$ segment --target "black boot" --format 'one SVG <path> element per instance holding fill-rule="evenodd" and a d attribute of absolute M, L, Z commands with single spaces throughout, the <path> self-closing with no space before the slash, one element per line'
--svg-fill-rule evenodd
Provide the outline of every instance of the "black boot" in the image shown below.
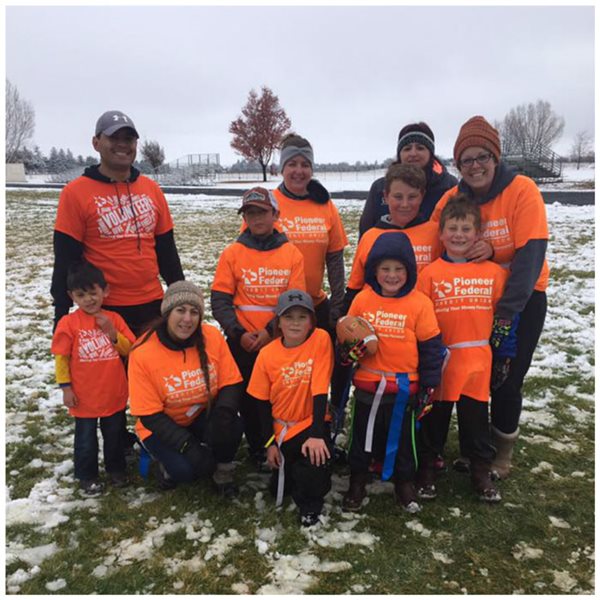
<path fill-rule="evenodd" d="M 360 510 L 363 499 L 367 496 L 366 487 L 368 477 L 368 473 L 351 473 L 350 478 L 349 488 L 343 498 L 342 507 L 344 511 L 355 512 Z"/>
<path fill-rule="evenodd" d="M 479 459 L 472 459 L 470 471 L 471 475 L 471 480 L 474 490 L 482 501 L 490 503 L 500 502 L 501 498 L 500 493 L 495 486 L 491 477 L 491 468 L 490 464 Z"/>

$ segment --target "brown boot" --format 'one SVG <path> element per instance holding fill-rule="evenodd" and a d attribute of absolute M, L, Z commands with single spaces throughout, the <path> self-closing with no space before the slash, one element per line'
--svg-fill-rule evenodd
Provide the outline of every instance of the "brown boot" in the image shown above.
<path fill-rule="evenodd" d="M 492 462 L 491 469 L 497 474 L 500 479 L 504 479 L 508 477 L 511 469 L 511 464 L 514 446 L 519 436 L 519 428 L 511 434 L 507 434 L 500 431 L 491 425 L 491 443 L 496 449 L 496 457 Z"/>
<path fill-rule="evenodd" d="M 394 494 L 397 505 L 402 507 L 406 511 L 410 513 L 415 513 L 421 511 L 421 506 L 418 502 L 417 494 L 414 485 L 412 481 L 396 481 L 395 484 Z"/>
<path fill-rule="evenodd" d="M 368 473 L 351 473 L 350 478 L 349 488 L 343 497 L 342 504 L 343 511 L 356 512 L 360 510 L 363 499 L 367 496 L 366 485 L 368 478 Z"/>
<path fill-rule="evenodd" d="M 490 464 L 486 462 L 476 459 L 472 459 L 470 471 L 472 484 L 481 501 L 492 503 L 501 501 L 501 496 L 491 479 Z"/>

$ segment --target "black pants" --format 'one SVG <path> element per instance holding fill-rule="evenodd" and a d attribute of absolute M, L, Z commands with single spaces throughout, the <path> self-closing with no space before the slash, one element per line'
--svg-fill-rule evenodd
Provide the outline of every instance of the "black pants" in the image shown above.
<path fill-rule="evenodd" d="M 330 396 L 333 407 L 337 409 L 341 404 L 344 393 L 350 382 L 352 371 L 352 366 L 342 366 L 336 358 L 331 379 L 331 385 Z M 317 327 L 324 329 L 328 332 L 332 341 L 334 348 L 336 347 L 336 337 L 335 328 L 331 329 L 329 324 L 330 306 L 328 298 L 317 306 L 315 311 L 317 322 Z"/>
<path fill-rule="evenodd" d="M 118 313 L 124 320 L 136 337 L 139 337 L 148 327 L 151 322 L 161 316 L 160 309 L 162 300 L 158 299 L 144 304 L 125 306 L 103 306 L 108 310 Z"/>
<path fill-rule="evenodd" d="M 282 444 L 281 450 L 285 459 L 285 490 L 291 490 L 291 495 L 301 514 L 312 512 L 320 514 L 322 510 L 325 496 L 331 489 L 331 460 L 327 460 L 324 465 L 316 466 L 311 463 L 309 457 L 302 456 L 301 447 L 308 438 L 308 428 Z M 278 470 L 275 470 L 271 482 L 271 493 L 276 494 Z M 326 425 L 325 443 L 332 454 L 329 429 Z"/>
<path fill-rule="evenodd" d="M 259 352 L 248 352 L 243 349 L 239 341 L 228 338 L 227 342 L 236 363 L 242 376 L 244 384 L 244 392 L 241 399 L 240 408 L 240 414 L 243 421 L 244 433 L 249 447 L 249 451 L 251 455 L 259 452 L 262 448 L 262 443 L 261 428 L 257 403 L 260 402 L 246 393 L 247 386 L 249 382 L 252 371 Z"/>
<path fill-rule="evenodd" d="M 438 454 L 442 454 L 447 436 L 453 408 L 456 403 L 461 445 L 461 454 L 472 460 L 479 460 L 488 464 L 495 458 L 495 452 L 490 442 L 490 435 L 488 411 L 488 404 L 463 395 L 457 402 L 443 401 L 437 401 L 433 403 L 431 411 L 421 421 L 421 450 L 420 454 L 422 462 L 426 464 L 431 464 Z"/>
<path fill-rule="evenodd" d="M 547 309 L 547 298 L 545 292 L 534 291 L 532 295 L 521 314 L 519 324 L 517 328 L 517 355 L 511 361 L 508 377 L 501 387 L 491 393 L 491 422 L 494 427 L 504 433 L 511 434 L 517 430 L 522 407 L 522 396 L 521 391 L 524 379 L 529 368 L 542 331 Z"/>
<path fill-rule="evenodd" d="M 126 467 L 124 444 L 125 422 L 125 411 L 120 411 L 110 416 L 97 418 L 89 418 L 75 417 L 74 461 L 75 478 L 82 480 L 89 480 L 98 478 L 98 444 L 97 429 L 99 420 L 103 441 L 104 465 L 107 473 L 125 473 Z"/>
<path fill-rule="evenodd" d="M 354 411 L 352 429 L 352 438 L 348 458 L 349 465 L 352 473 L 367 473 L 372 459 L 383 461 L 385 457 L 385 453 L 394 404 L 395 394 L 384 394 L 375 419 L 373 434 L 372 452 L 366 452 L 365 447 L 368 419 L 374 394 L 356 389 L 355 394 Z M 395 461 L 394 476 L 399 481 L 409 481 L 414 479 L 416 468 L 413 446 L 412 425 L 412 409 L 407 406 L 403 419 L 398 450 Z"/>

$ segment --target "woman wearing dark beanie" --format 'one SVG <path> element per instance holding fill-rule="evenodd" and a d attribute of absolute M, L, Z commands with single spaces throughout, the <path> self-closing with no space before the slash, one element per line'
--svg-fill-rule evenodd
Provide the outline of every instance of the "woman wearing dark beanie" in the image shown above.
<path fill-rule="evenodd" d="M 422 122 L 405 125 L 400 131 L 397 144 L 397 163 L 415 165 L 424 169 L 427 181 L 425 194 L 420 209 L 420 216 L 424 222 L 428 220 L 437 202 L 446 191 L 457 183 L 456 178 L 448 172 L 446 168 L 435 155 L 435 140 L 433 132 L 427 124 Z M 388 207 L 383 198 L 385 176 L 373 182 L 364 206 L 359 225 L 359 235 L 361 236 L 378 222 L 381 217 L 389 213 Z"/>
<path fill-rule="evenodd" d="M 237 491 L 233 475 L 234 467 L 233 460 L 242 437 L 242 424 L 238 412 L 243 385 L 240 373 L 223 336 L 217 328 L 203 321 L 204 301 L 200 288 L 188 281 L 178 281 L 168 287 L 161 305 L 161 320 L 137 341 L 129 357 L 128 373 L 130 413 L 137 417 L 136 432 L 146 449 L 159 463 L 158 477 L 160 488 L 166 489 L 204 477 L 211 477 L 217 492 L 226 497 L 233 497 Z"/>
<path fill-rule="evenodd" d="M 440 214 L 448 199 L 458 192 L 463 192 L 476 200 L 481 210 L 483 238 L 492 244 L 494 250 L 493 261 L 510 270 L 504 292 L 496 307 L 494 326 L 490 340 L 494 354 L 491 403 L 492 441 L 498 452 L 492 467 L 500 477 L 507 477 L 510 471 L 513 449 L 518 437 L 522 399 L 521 390 L 543 327 L 547 306 L 546 293 L 549 271 L 545 258 L 549 234 L 544 202 L 539 190 L 533 180 L 516 172 L 502 162 L 500 138 L 497 130 L 482 116 L 474 116 L 461 126 L 454 148 L 454 159 L 462 177 L 458 185 L 447 192 L 439 201 L 432 216 L 432 221 L 439 221 Z M 516 333 L 516 348 L 507 353 L 507 339 Z"/>

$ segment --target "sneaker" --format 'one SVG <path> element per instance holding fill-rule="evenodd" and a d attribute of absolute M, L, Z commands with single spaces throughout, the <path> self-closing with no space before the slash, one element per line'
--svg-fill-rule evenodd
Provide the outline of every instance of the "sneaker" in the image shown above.
<path fill-rule="evenodd" d="M 300 522 L 302 527 L 310 527 L 320 522 L 319 517 L 319 513 L 313 512 L 308 512 L 300 515 Z"/>
<path fill-rule="evenodd" d="M 470 459 L 466 457 L 461 456 L 452 462 L 452 467 L 454 471 L 467 474 L 470 473 Z"/>
<path fill-rule="evenodd" d="M 343 511 L 352 512 L 356 512 L 360 511 L 363 501 L 367 494 L 366 490 L 367 474 L 363 473 L 355 473 L 350 475 L 349 489 L 344 495 L 342 501 L 342 507 Z"/>
<path fill-rule="evenodd" d="M 157 480 L 157 484 L 159 489 L 163 491 L 167 491 L 176 488 L 177 484 L 170 476 L 166 470 L 162 463 L 158 463 Z"/>
<path fill-rule="evenodd" d="M 446 473 L 448 469 L 443 456 L 441 455 L 437 455 L 434 461 L 434 469 L 438 474 L 442 473 Z"/>
<path fill-rule="evenodd" d="M 96 496 L 102 494 L 104 490 L 104 484 L 97 479 L 93 479 L 91 480 L 80 480 L 79 484 L 80 490 L 84 495 L 91 496 Z"/>
<path fill-rule="evenodd" d="M 437 496 L 437 492 L 435 483 L 436 479 L 435 463 L 432 461 L 426 461 L 426 464 L 420 465 L 417 475 L 417 480 L 416 489 L 418 498 L 424 500 L 434 500 Z"/>
<path fill-rule="evenodd" d="M 232 463 L 217 463 L 217 467 L 212 477 L 213 485 L 216 493 L 226 499 L 231 499 L 238 495 L 239 491 L 238 487 L 235 482 L 234 475 L 235 465 Z"/>
<path fill-rule="evenodd" d="M 400 481 L 395 483 L 394 494 L 397 505 L 402 507 L 407 512 L 413 514 L 420 511 L 421 507 L 418 501 L 416 491 L 414 485 L 411 481 Z"/>
<path fill-rule="evenodd" d="M 129 480 L 127 474 L 124 472 L 113 472 L 108 474 L 110 483 L 112 487 L 119 488 L 123 488 L 129 485 Z"/>
<path fill-rule="evenodd" d="M 477 461 L 472 464 L 471 477 L 472 485 L 480 500 L 487 503 L 496 503 L 501 501 L 501 497 L 500 493 L 495 486 L 492 480 L 489 465 L 481 461 Z"/>

